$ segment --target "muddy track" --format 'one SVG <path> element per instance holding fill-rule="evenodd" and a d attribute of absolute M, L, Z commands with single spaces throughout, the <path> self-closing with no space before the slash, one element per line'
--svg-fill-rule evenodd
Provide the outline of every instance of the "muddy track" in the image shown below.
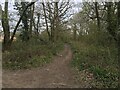
<path fill-rule="evenodd" d="M 53 62 L 50 63 L 46 65 L 41 68 L 36 68 L 28 70 L 11 71 L 7 70 L 3 70 L 3 77 L 2 75 L 3 83 L 3 88 L 78 88 L 82 86 L 76 81 L 75 76 L 75 72 L 70 66 L 70 62 L 72 59 L 72 52 L 69 46 L 67 45 L 66 44 L 63 51 L 58 54 L 60 55 L 55 56 Z"/>

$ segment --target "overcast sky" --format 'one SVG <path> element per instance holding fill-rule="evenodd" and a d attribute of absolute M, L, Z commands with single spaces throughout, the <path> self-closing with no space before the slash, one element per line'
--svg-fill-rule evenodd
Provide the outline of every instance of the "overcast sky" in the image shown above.
<path fill-rule="evenodd" d="M 14 1 L 16 0 L 8 0 L 9 4 L 8 8 L 9 6 L 8 10 L 9 8 L 9 13 L 13 13 L 14 12 L 15 14 L 16 11 L 13 6 L 14 5 Z M 85 1 L 90 2 L 94 1 L 92 2 L 96 1 L 96 0 L 70 0 L 76 4 L 80 4 L 78 3 Z M 5 0 L 0 0 L 0 4 L 2 7 L 3 10 L 4 8 L 4 4 Z M 120 0 L 97 0 L 98 1 L 100 2 L 101 1 L 110 1 L 108 2 L 112 1 L 116 1 L 114 2 L 120 1 Z M 74 12 L 78 12 L 80 8 L 76 7 L 74 7 L 73 10 Z M 17 14 L 11 15 L 13 17 L 11 18 L 16 18 L 17 16 Z M 43 0 L 38 0 L 38 2 L 41 2 Z M 25 0 L 29 2 L 32 0 Z M 0 29 L 1 29 L 1 22 L 0 24 Z M 18 1 L 19 1 L 20 0 L 18 0 Z M 44 1 L 45 1 L 46 0 L 44 0 Z M 53 1 L 54 1 L 55 0 L 53 0 Z M 64 1 L 66 0 L 63 0 Z M 11 24 L 12 24 L 12 23 L 11 22 Z M 14 22 L 14 24 L 15 24 L 15 23 Z M 61 1 L 61 0 L 60 0 L 60 1 Z M 0 30 L 0 31 L 1 31 L 1 30 Z"/>
<path fill-rule="evenodd" d="M 120 0 L 70 0 L 75 3 L 82 2 L 96 2 L 94 1 L 101 2 L 105 2 L 103 1 L 108 2 L 116 2 L 120 1 Z M 8 0 L 9 4 L 9 10 L 14 10 L 13 7 L 14 1 L 18 1 L 16 0 Z M 2 5 L 2 10 L 4 8 L 4 4 L 5 0 L 0 0 L 0 5 Z M 38 0 L 38 2 L 45 1 L 50 1 L 48 0 Z M 24 0 L 30 2 L 34 0 Z M 66 1 L 64 0 L 59 0 L 62 1 Z M 51 1 L 55 1 L 57 0 L 53 0 Z M 21 0 L 17 0 L 19 1 Z M 65 0 L 67 1 L 69 0 Z"/>
<path fill-rule="evenodd" d="M 18 15 L 14 13 L 18 13 L 17 12 L 14 8 L 13 6 L 14 4 L 14 0 L 8 0 L 9 3 L 8 8 L 10 14 L 13 13 L 13 14 L 9 16 L 14 19 L 17 19 L 18 16 L 16 16 Z M 5 0 L 0 0 L 0 4 L 2 7 L 3 10 L 4 8 L 4 4 Z M 12 23 L 14 22 L 9 22 L 10 26 L 12 26 L 16 25 L 16 22 Z M 76 4 L 81 1 L 79 0 L 71 0 Z M 77 12 L 79 10 L 77 8 L 73 8 L 73 11 Z M 1 23 L 1 21 L 0 24 L 0 31 L 2 30 L 1 26 L 2 28 Z M 29 1 L 30 0 L 28 0 L 28 1 Z M 38 0 L 38 2 L 39 2 L 39 1 Z"/>

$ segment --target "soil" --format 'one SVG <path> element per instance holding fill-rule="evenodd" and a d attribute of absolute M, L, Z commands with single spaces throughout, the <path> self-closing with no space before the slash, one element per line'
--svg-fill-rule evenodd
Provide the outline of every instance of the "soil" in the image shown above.
<path fill-rule="evenodd" d="M 5 88 L 81 88 L 85 87 L 88 88 L 89 86 L 89 84 L 86 84 L 82 81 L 77 79 L 78 77 L 76 70 L 75 70 L 70 66 L 70 62 L 72 59 L 72 53 L 71 48 L 67 45 L 65 45 L 64 50 L 58 54 L 58 55 L 54 57 L 52 62 L 43 66 L 42 68 L 34 68 L 26 70 L 21 70 L 13 71 L 7 70 L 3 70 L 2 77 L 3 81 L 2 82 L 2 87 Z"/>

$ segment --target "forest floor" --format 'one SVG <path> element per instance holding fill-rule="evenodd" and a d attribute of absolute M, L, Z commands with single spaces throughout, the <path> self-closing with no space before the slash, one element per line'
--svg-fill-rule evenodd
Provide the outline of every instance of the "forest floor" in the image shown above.
<path fill-rule="evenodd" d="M 86 88 L 90 87 L 88 83 L 90 82 L 86 82 L 86 85 L 84 82 L 77 79 L 78 75 L 77 71 L 72 68 L 71 69 L 70 62 L 72 59 L 72 53 L 71 48 L 67 45 L 65 45 L 64 50 L 59 53 L 58 55 L 53 58 L 54 60 L 50 63 L 45 65 L 41 68 L 35 68 L 24 70 L 18 70 L 14 71 L 8 70 L 3 70 L 2 78 L 3 80 L 2 82 L 3 88 L 81 88 L 86 87 Z"/>

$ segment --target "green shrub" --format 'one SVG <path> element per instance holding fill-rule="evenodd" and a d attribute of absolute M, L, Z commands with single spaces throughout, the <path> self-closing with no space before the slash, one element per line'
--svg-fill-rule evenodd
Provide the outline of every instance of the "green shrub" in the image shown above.
<path fill-rule="evenodd" d="M 78 41 L 79 42 L 72 42 L 71 45 L 73 52 L 73 59 L 71 63 L 73 67 L 77 68 L 81 71 L 82 70 L 89 70 L 90 73 L 93 73 L 96 81 L 94 82 L 93 87 L 100 87 L 104 88 L 102 87 L 108 88 L 106 87 L 114 88 L 118 86 L 118 68 L 117 53 L 117 49 L 116 47 L 112 45 L 108 47 L 109 46 L 95 45 L 94 44 L 88 45 L 87 43 Z"/>
<path fill-rule="evenodd" d="M 4 52 L 2 56 L 3 56 L 3 68 L 8 69 L 25 69 L 34 67 L 38 67 L 44 65 L 45 63 L 49 63 L 54 55 L 56 55 L 56 53 L 57 53 L 61 50 L 63 49 L 63 43 L 61 42 L 52 43 L 48 42 L 44 43 L 39 40 L 40 39 L 36 40 L 35 38 L 32 38 L 31 40 L 27 42 L 17 41 L 13 43 L 11 47 L 8 51 Z"/>

